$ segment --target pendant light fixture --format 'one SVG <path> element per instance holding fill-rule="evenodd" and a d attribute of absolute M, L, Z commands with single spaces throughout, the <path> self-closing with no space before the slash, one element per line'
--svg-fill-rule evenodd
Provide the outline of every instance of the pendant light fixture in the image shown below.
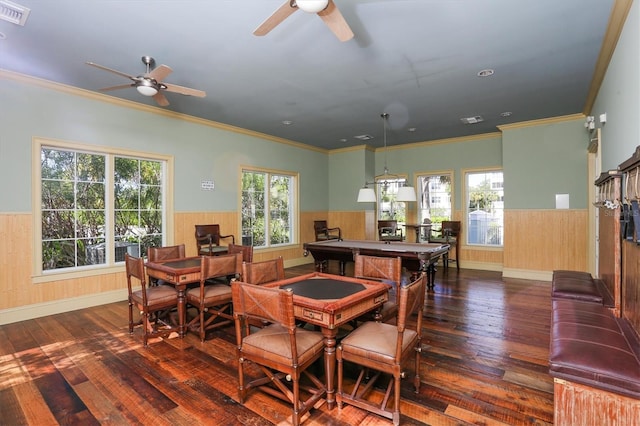
<path fill-rule="evenodd" d="M 383 138 L 385 154 L 384 167 L 384 174 L 375 176 L 375 177 L 373 182 L 365 182 L 364 187 L 359 190 L 357 202 L 377 202 L 375 189 L 367 187 L 370 185 L 389 185 L 388 178 L 396 179 L 400 179 L 399 175 L 391 174 L 389 171 L 387 165 L 387 122 L 389 117 L 389 113 L 382 113 L 381 116 L 383 120 Z M 403 186 L 399 187 L 396 196 L 396 201 L 401 202 L 411 202 L 417 200 L 415 188 L 406 184 L 406 179 Z"/>

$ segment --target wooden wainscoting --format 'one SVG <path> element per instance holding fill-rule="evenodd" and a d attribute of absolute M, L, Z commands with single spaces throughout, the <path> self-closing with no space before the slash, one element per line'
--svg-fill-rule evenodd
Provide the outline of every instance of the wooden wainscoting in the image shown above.
<path fill-rule="evenodd" d="M 529 271 L 533 274 L 540 272 L 551 274 L 553 270 L 562 269 L 586 271 L 588 267 L 588 210 L 563 209 L 561 210 L 504 210 L 504 270 L 507 276 L 511 276 L 510 271 Z"/>
<path fill-rule="evenodd" d="M 0 215 L 0 269 L 2 275 L 0 279 L 0 309 L 12 308 L 27 303 L 33 303 L 33 300 L 42 300 L 48 297 L 43 294 L 38 294 L 42 289 L 35 288 L 31 283 L 31 272 L 33 260 L 33 223 L 31 214 L 8 213 Z"/>

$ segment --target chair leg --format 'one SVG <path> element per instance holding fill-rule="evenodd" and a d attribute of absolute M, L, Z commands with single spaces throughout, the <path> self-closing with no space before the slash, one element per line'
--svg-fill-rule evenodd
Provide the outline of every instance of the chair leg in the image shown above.
<path fill-rule="evenodd" d="M 148 345 L 149 330 L 150 324 L 149 319 L 149 315 L 147 312 L 143 312 L 145 313 L 142 313 L 143 325 L 143 343 L 144 347 L 147 347 Z"/>
<path fill-rule="evenodd" d="M 394 426 L 398 426 L 400 423 L 400 402 L 401 378 L 399 374 L 393 378 L 394 382 L 394 409 L 392 419 Z"/>
<path fill-rule="evenodd" d="M 129 319 L 129 334 L 132 334 L 133 332 L 133 303 L 131 302 L 129 302 L 129 313 L 128 311 Z"/>
<path fill-rule="evenodd" d="M 244 365 L 244 361 L 240 358 L 239 357 L 238 364 L 238 378 L 239 382 L 238 389 L 238 398 L 240 403 L 244 405 L 245 393 L 245 386 L 244 371 L 243 367 Z"/>

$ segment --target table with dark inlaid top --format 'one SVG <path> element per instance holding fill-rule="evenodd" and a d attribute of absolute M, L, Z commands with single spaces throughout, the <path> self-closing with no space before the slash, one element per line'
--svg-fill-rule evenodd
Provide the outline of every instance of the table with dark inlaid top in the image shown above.
<path fill-rule="evenodd" d="M 186 290 L 189 284 L 199 283 L 201 275 L 201 256 L 196 257 L 191 257 L 180 259 L 172 259 L 146 263 L 147 275 L 154 278 L 162 280 L 169 284 L 174 285 L 178 292 L 178 305 L 179 331 L 180 337 L 184 337 L 186 330 Z"/>
<path fill-rule="evenodd" d="M 324 358 L 327 393 L 327 404 L 329 408 L 333 408 L 335 401 L 335 393 L 336 337 L 339 327 L 366 313 L 379 308 L 388 298 L 389 285 L 381 282 L 316 272 L 267 284 L 264 286 L 289 289 L 293 291 L 294 314 L 297 319 L 320 328 L 324 337 L 325 349 Z"/>

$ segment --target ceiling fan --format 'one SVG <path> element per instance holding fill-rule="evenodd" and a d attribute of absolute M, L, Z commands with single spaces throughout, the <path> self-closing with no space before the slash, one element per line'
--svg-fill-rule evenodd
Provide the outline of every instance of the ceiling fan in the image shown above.
<path fill-rule="evenodd" d="M 292 14 L 299 9 L 309 13 L 316 13 L 325 23 L 340 41 L 346 41 L 353 38 L 354 34 L 335 4 L 333 0 L 287 0 L 279 8 L 256 29 L 253 34 L 257 36 L 262 36 L 268 33 Z"/>
<path fill-rule="evenodd" d="M 162 92 L 164 91 L 179 93 L 184 95 L 200 97 L 205 97 L 206 93 L 204 91 L 162 82 L 173 71 L 168 65 L 160 65 L 152 69 L 155 63 L 154 57 L 144 56 L 141 59 L 146 66 L 146 73 L 135 77 L 113 69 L 91 62 L 86 62 L 88 65 L 117 74 L 126 78 L 130 79 L 133 83 L 103 88 L 99 91 L 108 91 L 121 89 L 131 87 L 135 87 L 140 94 L 151 97 L 161 106 L 166 106 L 170 103 Z"/>

